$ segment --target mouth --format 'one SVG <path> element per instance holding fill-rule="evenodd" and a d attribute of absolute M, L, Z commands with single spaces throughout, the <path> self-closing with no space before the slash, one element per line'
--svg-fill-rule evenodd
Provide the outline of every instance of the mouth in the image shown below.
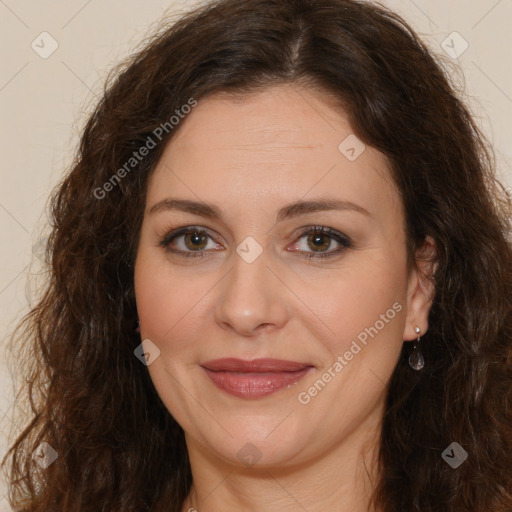
<path fill-rule="evenodd" d="M 255 399 L 267 396 L 285 388 L 290 388 L 315 368 L 312 364 L 276 359 L 256 359 L 251 361 L 232 358 L 224 358 L 205 362 L 200 365 L 216 387 L 232 395 L 247 399 Z"/>

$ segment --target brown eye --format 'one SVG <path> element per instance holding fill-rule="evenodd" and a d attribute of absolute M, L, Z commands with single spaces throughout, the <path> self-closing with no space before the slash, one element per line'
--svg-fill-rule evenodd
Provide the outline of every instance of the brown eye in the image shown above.
<path fill-rule="evenodd" d="M 206 230 L 202 228 L 190 227 L 184 227 L 170 233 L 158 244 L 172 253 L 187 257 L 201 257 L 206 255 L 211 249 L 216 250 L 221 246 L 216 243 L 212 235 Z M 208 244 L 211 239 L 213 242 L 212 247 L 208 248 Z"/>
<path fill-rule="evenodd" d="M 198 250 L 203 249 L 206 245 L 207 241 L 207 237 L 202 234 L 198 232 L 194 231 L 194 232 L 185 235 L 184 238 L 185 244 L 189 249 L 194 250 Z"/>
<path fill-rule="evenodd" d="M 352 246 L 351 240 L 345 235 L 330 228 L 322 226 L 315 226 L 304 231 L 299 237 L 300 240 L 306 237 L 305 243 L 296 242 L 295 249 L 304 254 L 306 258 L 312 259 L 319 258 L 324 258 L 339 255 L 344 251 Z M 333 250 L 328 250 L 334 244 L 339 246 Z"/>
<path fill-rule="evenodd" d="M 309 246 L 313 247 L 315 251 L 317 250 L 321 252 L 324 250 L 328 249 L 332 242 L 332 239 L 322 233 L 316 233 L 308 235 L 308 243 L 313 244 Z"/>

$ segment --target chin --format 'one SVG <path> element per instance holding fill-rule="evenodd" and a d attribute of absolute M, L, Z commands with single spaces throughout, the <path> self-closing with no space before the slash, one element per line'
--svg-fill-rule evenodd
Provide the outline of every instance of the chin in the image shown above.
<path fill-rule="evenodd" d="M 275 467 L 282 467 L 291 466 L 307 460 L 307 445 L 305 432 L 300 433 L 298 425 L 293 424 L 290 417 L 283 422 L 286 415 L 279 417 L 267 416 L 263 418 L 257 418 L 250 416 L 231 422 L 224 422 L 223 426 L 227 432 L 220 428 L 206 432 L 197 432 L 193 437 L 199 440 L 200 444 L 217 457 L 224 460 L 226 464 L 257 469 L 269 469 Z M 280 423 L 283 428 L 279 428 Z"/>

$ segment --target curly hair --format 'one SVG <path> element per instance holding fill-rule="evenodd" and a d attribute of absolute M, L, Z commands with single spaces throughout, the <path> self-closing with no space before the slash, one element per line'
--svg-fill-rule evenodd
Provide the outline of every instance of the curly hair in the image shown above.
<path fill-rule="evenodd" d="M 342 105 L 358 138 L 383 153 L 391 162 L 392 177 L 404 203 L 409 256 L 431 235 L 437 245 L 434 276 L 435 293 L 423 346 L 428 366 L 416 373 L 407 366 L 411 346 L 406 342 L 389 386 L 379 449 L 380 478 L 373 497 L 377 510 L 435 512 L 512 511 L 512 288 L 510 224 L 511 204 L 496 176 L 493 153 L 442 66 L 404 20 L 384 7 L 353 0 L 219 0 L 196 8 L 156 33 L 107 77 L 102 97 L 86 124 L 75 159 L 51 198 L 51 232 L 47 246 L 48 281 L 40 300 L 22 320 L 12 337 L 14 351 L 19 351 L 32 418 L 10 448 L 1 466 L 9 466 L 9 499 L 16 512 L 91 512 L 180 511 L 193 479 L 182 429 L 160 400 L 146 369 L 133 354 L 141 338 L 134 330 L 137 317 L 134 292 L 134 266 L 149 177 L 165 147 L 180 128 L 166 123 L 184 105 L 220 91 L 240 95 L 278 84 L 302 82 Z M 458 469 L 451 469 L 440 455 L 455 440 L 470 454 Z M 44 469 L 34 462 L 32 452 L 44 441 L 57 451 L 57 460 Z M 119 171 L 160 127 L 161 140 L 126 173 Z"/>

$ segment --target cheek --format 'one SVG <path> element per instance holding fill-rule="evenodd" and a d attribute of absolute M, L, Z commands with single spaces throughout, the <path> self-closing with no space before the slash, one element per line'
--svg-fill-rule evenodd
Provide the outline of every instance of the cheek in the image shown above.
<path fill-rule="evenodd" d="M 345 271 L 341 270 L 325 281 L 325 288 L 315 286 L 310 300 L 317 318 L 316 323 L 321 332 L 326 332 L 325 324 L 329 334 L 320 341 L 329 353 L 327 357 L 332 362 L 340 355 L 347 354 L 347 360 L 352 361 L 351 366 L 368 365 L 382 368 L 387 373 L 395 365 L 402 343 L 402 337 L 405 323 L 407 274 L 404 255 L 398 254 L 384 254 L 380 251 L 354 255 L 358 262 L 347 266 Z M 314 325 L 310 325 L 313 332 Z"/>
<path fill-rule="evenodd" d="M 205 292 L 204 280 L 190 278 L 190 274 L 177 272 L 172 272 L 172 266 L 163 258 L 142 249 L 137 259 L 135 270 L 135 286 L 137 309 L 141 326 L 141 335 L 145 338 L 150 338 L 158 344 L 173 336 L 176 330 L 179 330 L 191 314 L 196 314 L 201 308 L 201 299 Z"/>

